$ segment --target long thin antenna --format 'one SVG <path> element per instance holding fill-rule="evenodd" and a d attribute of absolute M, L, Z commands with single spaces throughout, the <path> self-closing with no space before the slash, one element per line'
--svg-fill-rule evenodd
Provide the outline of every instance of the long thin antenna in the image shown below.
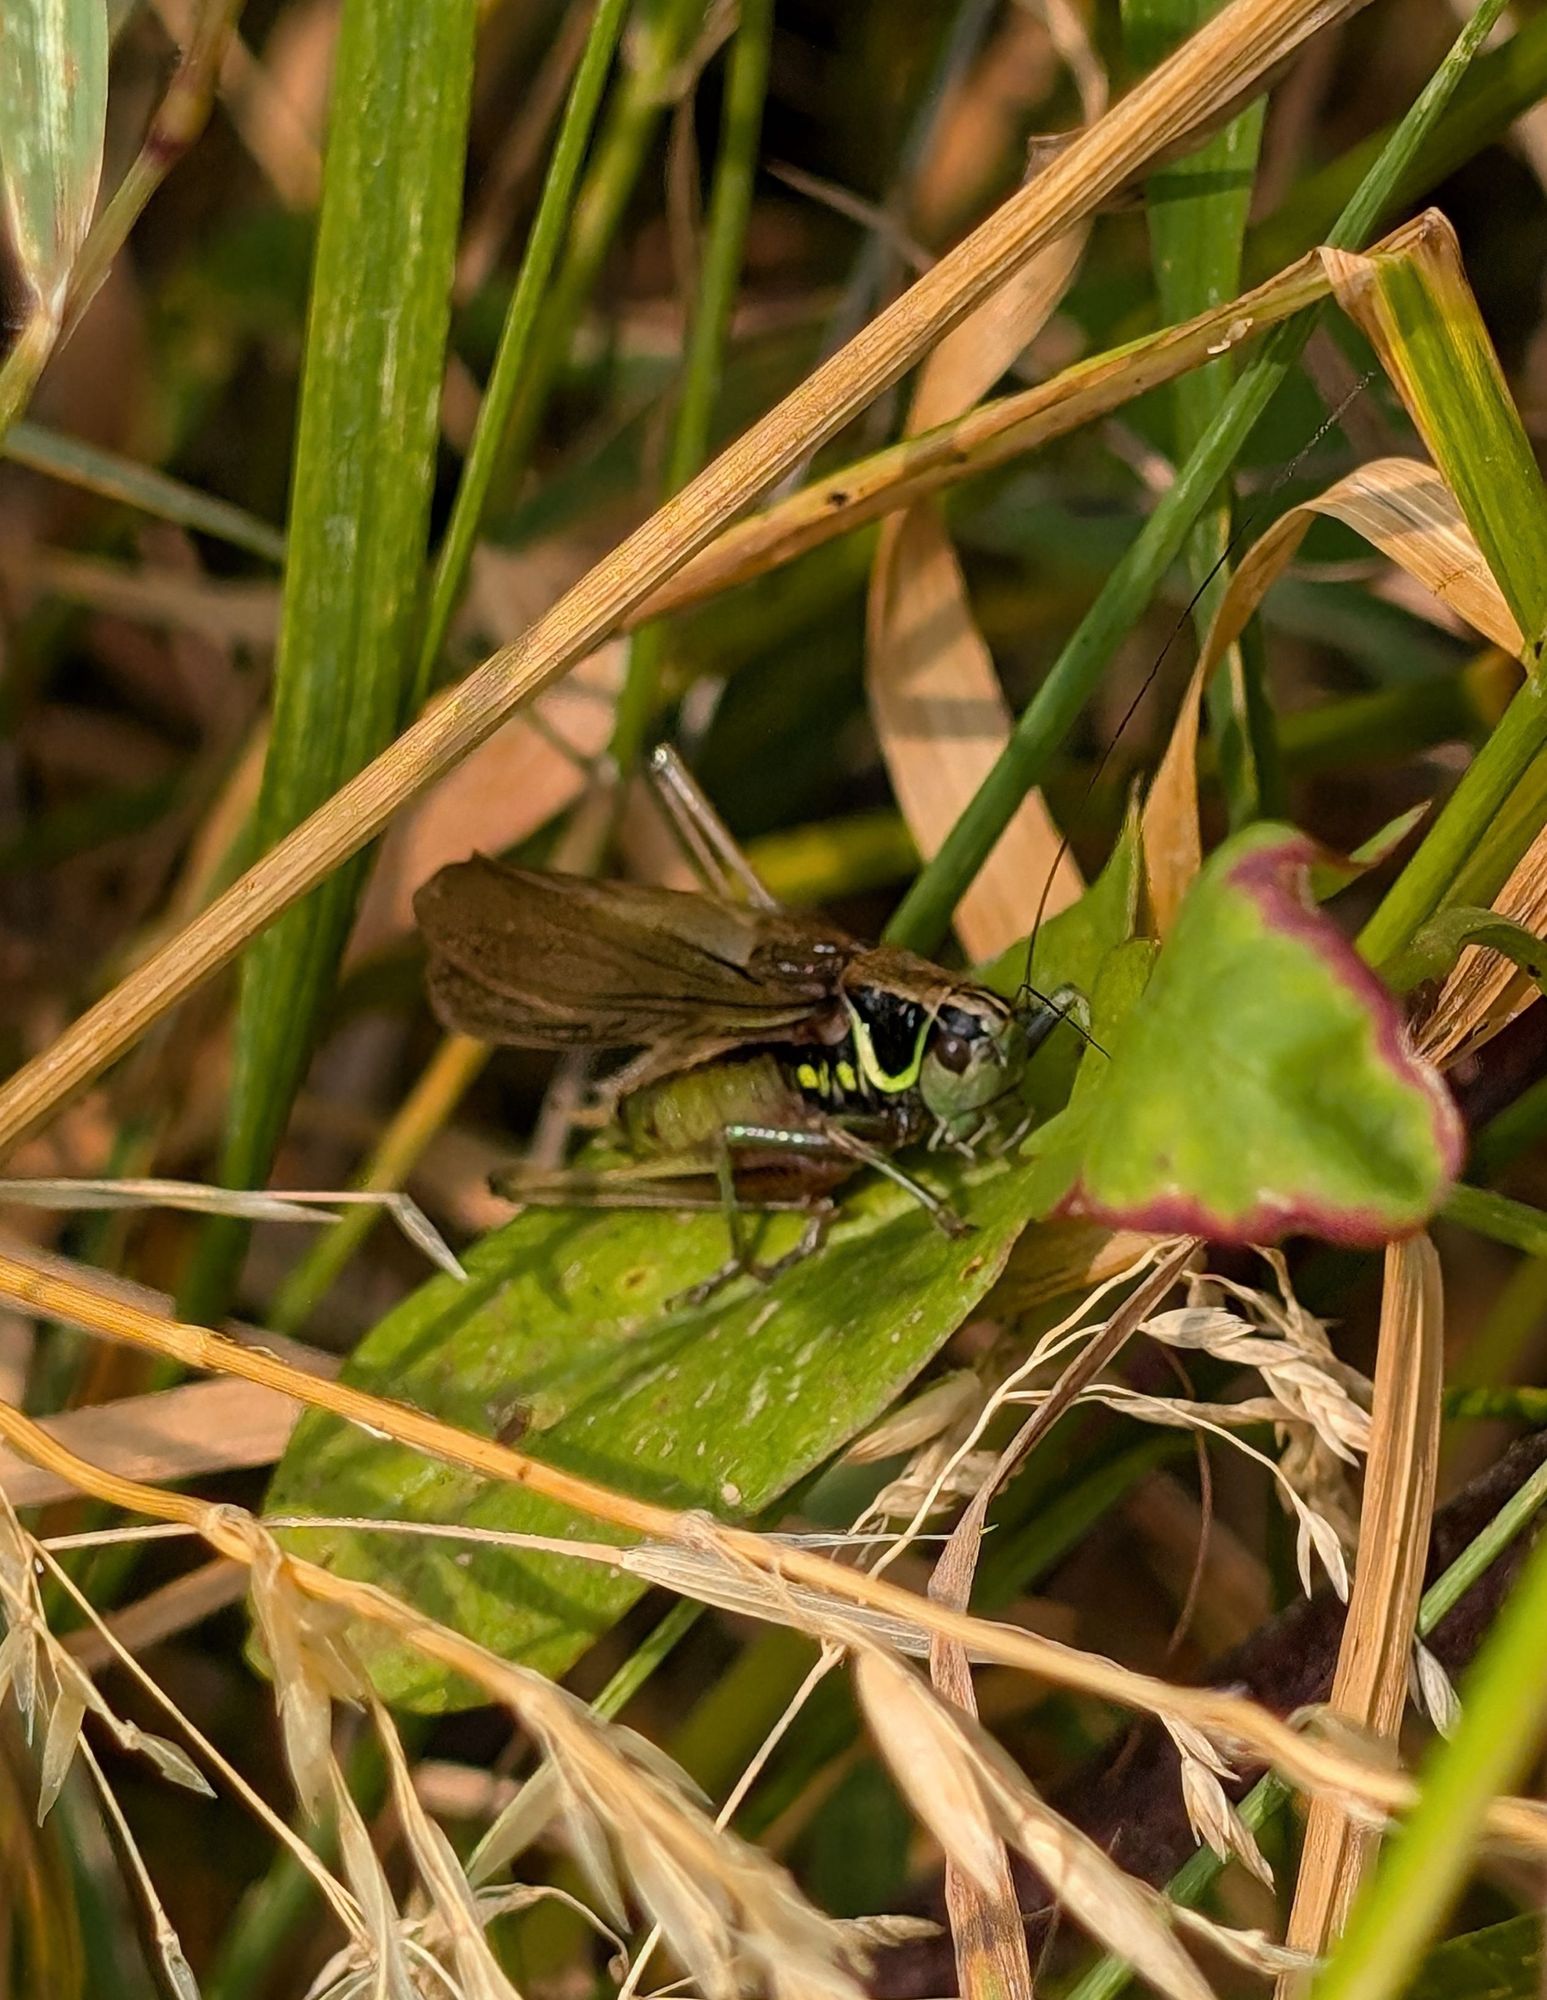
<path fill-rule="evenodd" d="M 1022 990 L 1035 993 L 1030 981 L 1035 946 L 1045 914 L 1047 901 L 1061 862 L 1069 850 L 1072 828 L 1077 825 L 1117 746 L 1207 589 L 1262 517 L 1269 504 L 1331 430 L 1340 423 L 1349 406 L 1378 378 L 1379 370 L 1372 368 L 1359 377 L 1328 413 L 1293 458 L 1281 470 L 1229 538 L 1223 550 L 1196 587 L 1101 754 L 1079 800 L 1068 831 L 1063 834 L 1043 885 L 1028 942 Z"/>

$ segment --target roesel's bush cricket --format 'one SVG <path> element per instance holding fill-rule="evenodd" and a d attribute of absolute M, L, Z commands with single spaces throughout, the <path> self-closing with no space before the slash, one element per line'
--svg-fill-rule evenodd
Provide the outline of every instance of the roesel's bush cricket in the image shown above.
<path fill-rule="evenodd" d="M 875 1169 L 906 1190 L 948 1235 L 966 1229 L 952 1207 L 893 1157 L 919 1143 L 970 1152 L 1020 1116 L 1019 1084 L 1028 1059 L 1062 1021 L 1084 1012 L 1071 988 L 1045 996 L 1024 985 L 1014 1002 L 905 950 L 865 946 L 818 919 L 783 911 L 766 892 L 680 761 L 659 749 L 651 771 L 678 835 L 714 888 L 701 894 L 520 869 L 480 856 L 443 868 L 416 895 L 415 914 L 429 948 L 429 989 L 436 1013 L 447 1027 L 496 1044 L 569 1051 L 639 1051 L 603 1085 L 626 1157 L 619 1165 L 543 1172 L 518 1166 L 495 1177 L 496 1191 L 518 1202 L 563 1206 L 724 1207 L 733 1255 L 696 1296 L 743 1272 L 767 1278 L 818 1247 L 831 1212 L 830 1191 L 861 1169 Z M 746 1247 L 742 1210 L 801 1209 L 809 1223 L 798 1245 L 772 1265 L 759 1265 Z"/>

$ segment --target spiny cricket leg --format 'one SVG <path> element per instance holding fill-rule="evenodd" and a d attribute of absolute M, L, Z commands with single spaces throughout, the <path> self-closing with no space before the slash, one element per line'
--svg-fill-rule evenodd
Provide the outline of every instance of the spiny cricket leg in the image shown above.
<path fill-rule="evenodd" d="M 730 1126 L 723 1133 L 716 1153 L 715 1172 L 731 1246 L 731 1256 L 719 1270 L 669 1301 L 669 1308 L 699 1306 L 738 1276 L 748 1276 L 766 1284 L 820 1249 L 833 1213 L 832 1202 L 820 1199 L 810 1204 L 806 1224 L 796 1245 L 778 1258 L 764 1263 L 753 1256 L 746 1242 L 742 1207 L 735 1189 L 733 1151 L 735 1143 L 749 1143 L 741 1135 L 755 1132 L 757 1142 L 769 1143 L 773 1129 Z M 792 1140 L 802 1135 L 783 1134 Z"/>
<path fill-rule="evenodd" d="M 947 1237 L 958 1237 L 970 1233 L 971 1227 L 944 1201 L 897 1164 L 887 1153 L 836 1122 L 804 1130 L 781 1131 L 777 1128 L 729 1126 L 725 1134 L 730 1144 L 780 1146 L 796 1151 L 843 1155 L 882 1174 L 911 1195 Z"/>

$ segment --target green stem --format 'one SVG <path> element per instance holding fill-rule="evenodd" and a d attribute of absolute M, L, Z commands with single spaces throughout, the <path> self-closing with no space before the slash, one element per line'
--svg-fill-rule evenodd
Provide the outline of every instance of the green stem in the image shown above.
<path fill-rule="evenodd" d="M 740 279 L 758 157 L 772 33 L 773 0 L 743 0 L 729 64 L 718 161 L 705 230 L 698 293 L 691 316 L 680 393 L 667 454 L 663 498 L 669 498 L 700 470 L 708 454 L 713 412 L 719 392 L 730 323 Z M 636 766 L 656 711 L 664 630 L 658 622 L 635 633 L 630 646 L 628 670 L 616 712 L 611 749 L 615 768 L 622 773 Z"/>
<path fill-rule="evenodd" d="M 1534 1427 L 1547 1426 L 1547 1388 L 1482 1384 L 1456 1387 L 1445 1392 L 1445 1415 L 1456 1420 L 1500 1420 L 1526 1424 Z"/>
<path fill-rule="evenodd" d="M 1485 1189 L 1463 1183 L 1452 1189 L 1442 1212 L 1447 1219 L 1470 1229 L 1475 1233 L 1538 1257 L 1547 1255 L 1547 1212 Z"/>
<path fill-rule="evenodd" d="M 1474 1138 L 1468 1162 L 1468 1172 L 1477 1180 L 1487 1182 L 1547 1134 L 1547 1076 L 1529 1086 L 1513 1101 L 1484 1125 Z"/>
<path fill-rule="evenodd" d="M 0 365 L 0 439 L 4 437 L 25 408 L 51 354 L 59 332 L 59 321 L 40 306 L 34 306 Z"/>
<path fill-rule="evenodd" d="M 1316 320 L 1312 312 L 1275 330 L 1254 362 L 1247 367 L 1197 446 L 1118 565 L 1016 725 L 1009 741 L 932 862 L 923 870 L 887 928 L 889 941 L 928 951 L 943 937 L 957 904 L 1028 791 L 1040 782 L 1121 640 L 1129 634 L 1302 348 Z M 1504 0 L 1484 0 L 1345 208 L 1326 239 L 1334 247 L 1353 248 L 1363 241 L 1502 11 Z"/>
<path fill-rule="evenodd" d="M 421 706 L 462 591 L 494 476 L 504 457 L 506 433 L 517 396 L 528 385 L 531 360 L 554 266 L 571 226 L 574 193 L 630 0 L 599 0 L 573 80 L 502 329 L 496 354 L 433 574 L 413 706 Z"/>
<path fill-rule="evenodd" d="M 1512 791 L 1547 744 L 1547 699 L 1540 676 L 1527 678 L 1486 743 L 1481 748 L 1418 849 L 1369 920 L 1359 938 L 1359 950 L 1375 966 L 1385 963 L 1406 945 L 1420 925 L 1437 909 Z"/>
<path fill-rule="evenodd" d="M 670 97 L 673 76 L 687 52 L 691 36 L 703 16 L 704 0 L 659 0 L 643 8 L 628 41 L 633 61 L 612 102 L 578 200 L 567 219 L 565 252 L 547 292 L 505 422 L 505 438 L 494 470 L 504 486 L 527 461 L 553 383 L 566 358 L 579 319 L 638 181 L 648 148 Z"/>

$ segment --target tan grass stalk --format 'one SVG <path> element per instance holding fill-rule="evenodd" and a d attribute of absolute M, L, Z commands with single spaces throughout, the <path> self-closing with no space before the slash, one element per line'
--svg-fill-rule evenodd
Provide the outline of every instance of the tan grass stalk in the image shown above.
<path fill-rule="evenodd" d="M 1036 386 L 980 404 L 956 419 L 823 475 L 726 529 L 627 616 L 626 625 L 691 608 L 882 517 L 1060 438 L 1326 298 L 1331 286 L 1316 254 L 1312 252 L 1252 290 L 1198 317 L 1079 363 Z M 1395 247 L 1406 233 L 1400 230 L 1384 242 Z"/>
<path fill-rule="evenodd" d="M 1168 2000 L 1212 2000 L 1212 1989 L 1174 1937 L 1161 1896 L 1122 1871 L 1099 1846 L 1046 1806 L 1007 1755 L 972 1719 L 941 1700 L 916 1674 L 887 1654 L 862 1644 L 854 1650 L 855 1683 L 865 1717 L 906 1797 L 960 1871 L 982 1887 L 991 1889 L 1006 1840 L 1037 1867 L 1061 1905 L 1107 1949 L 1124 1958 Z"/>
<path fill-rule="evenodd" d="M 171 941 L 13 1076 L 0 1095 L 0 1155 L 8 1151 L 135 1042 L 153 1022 L 235 956 L 245 942 L 380 832 L 398 808 L 485 739 L 507 715 L 589 652 L 723 526 L 917 362 L 922 353 L 1058 234 L 1092 211 L 1152 156 L 1235 100 L 1318 29 L 1356 10 L 1363 0 L 1233 0 L 1046 168 L 583 578 L 521 641 L 491 657 Z"/>
<path fill-rule="evenodd" d="M 104 1620 L 71 1575 L 45 1545 L 31 1543 L 37 1561 L 46 1568 L 58 1589 L 75 1603 L 86 1623 L 61 1643 L 83 1673 L 107 1665 L 117 1666 L 144 1691 L 149 1700 L 169 1715 L 198 1752 L 203 1761 L 307 1873 L 346 1932 L 358 1937 L 362 1934 L 358 1908 L 302 1836 L 277 1814 L 242 1774 L 142 1666 L 134 1649 L 141 1642 L 124 1633 L 125 1619 Z M 208 1790 L 197 1768 L 184 1759 L 162 1772 L 172 1781 L 188 1784 L 187 1769 L 201 1778 L 197 1789 Z M 219 1558 L 207 1568 L 240 1578 L 245 1592 L 247 1577 L 241 1567 Z M 98 1655 L 95 1668 L 88 1661 L 88 1653 Z M 123 1748 L 141 1747 L 132 1738 Z"/>
<path fill-rule="evenodd" d="M 1405 1704 L 1434 1498 L 1443 1381 L 1443 1299 L 1438 1258 L 1427 1236 L 1419 1236 L 1387 1249 L 1370 1449 L 1356 1569 L 1331 1697 L 1333 1713 L 1394 1746 Z M 1334 1942 L 1378 1847 L 1378 1834 L 1342 1802 L 1323 1796 L 1310 1805 L 1287 1943 L 1318 1957 Z M 1279 2000 L 1289 2000 L 1307 1989 L 1303 1974 L 1285 1974 L 1278 1983 Z"/>
<path fill-rule="evenodd" d="M 272 1464 L 283 1450 L 300 1412 L 295 1401 L 244 1383 L 217 1379 L 181 1384 L 171 1389 L 83 1406 L 46 1419 L 49 1432 L 88 1459 L 130 1477 L 156 1483 L 181 1481 L 228 1470 Z M 10 1452 L 0 1452 L 0 1488 L 17 1508 L 52 1504 L 71 1495 L 70 1487 Z"/>
<path fill-rule="evenodd" d="M 543 1495 L 574 1512 L 718 1559 L 750 1582 L 762 1578 L 767 1595 L 758 1615 L 837 1637 L 843 1607 L 856 1605 L 965 1644 L 972 1655 L 1102 1700 L 1192 1723 L 1218 1741 L 1239 1743 L 1302 1789 L 1346 1794 L 1381 1812 L 1405 1811 L 1416 1795 L 1411 1780 L 1398 1771 L 1363 1763 L 1340 1746 L 1301 1732 L 1240 1695 L 1204 1687 L 1180 1687 L 1026 1631 L 935 1605 L 905 1589 L 788 1543 L 623 1495 L 411 1409 L 345 1385 L 306 1377 L 264 1352 L 249 1350 L 201 1328 L 160 1321 L 79 1285 L 34 1272 L 16 1258 L 0 1256 L 0 1297 L 175 1358 L 190 1367 L 223 1370 L 262 1383 L 446 1461 Z M 0 1438 L 108 1504 L 192 1527 L 222 1553 L 251 1564 L 250 1535 L 231 1511 L 111 1475 L 70 1452 L 19 1411 L 0 1403 Z M 491 1655 L 387 1594 L 311 1565 L 295 1564 L 308 1595 L 386 1624 L 433 1661 L 487 1684 Z M 1547 1851 L 1547 1812 L 1532 1802 L 1506 1798 L 1491 1805 L 1487 1823 L 1492 1835 Z M 805 1617 L 789 1618 L 784 1592 L 802 1585 L 831 1606 L 831 1632 Z"/>

